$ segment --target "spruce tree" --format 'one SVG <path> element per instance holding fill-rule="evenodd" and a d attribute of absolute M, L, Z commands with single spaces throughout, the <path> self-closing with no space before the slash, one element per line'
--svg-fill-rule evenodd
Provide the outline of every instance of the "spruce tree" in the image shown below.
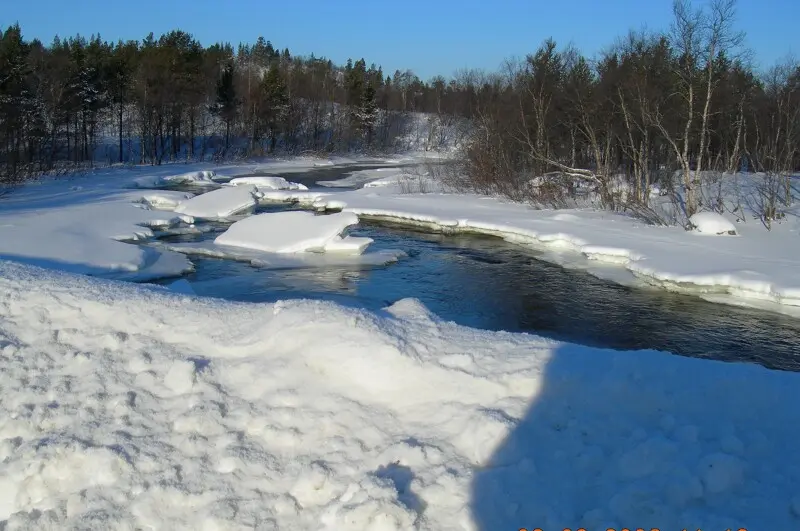
<path fill-rule="evenodd" d="M 270 152 L 274 152 L 277 140 L 278 134 L 285 120 L 289 102 L 288 91 L 282 73 L 277 65 L 273 65 L 269 70 L 267 74 L 262 81 L 261 87 L 264 104 L 261 111 L 261 118 L 265 125 L 269 129 L 270 145 Z"/>
<path fill-rule="evenodd" d="M 376 99 L 376 91 L 372 83 L 369 83 L 363 93 L 362 100 L 360 107 L 359 120 L 367 146 L 371 146 L 374 128 L 378 117 L 378 109 Z"/>
<path fill-rule="evenodd" d="M 226 140 L 225 147 L 227 152 L 230 146 L 230 132 L 232 123 L 235 118 L 238 107 L 238 103 L 235 89 L 234 80 L 235 69 L 232 60 L 224 66 L 217 84 L 217 91 L 214 112 L 223 119 L 226 125 Z"/>

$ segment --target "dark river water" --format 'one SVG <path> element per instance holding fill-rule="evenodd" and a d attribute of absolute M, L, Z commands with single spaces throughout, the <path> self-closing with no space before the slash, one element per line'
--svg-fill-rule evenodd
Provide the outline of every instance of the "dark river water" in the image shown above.
<path fill-rule="evenodd" d="M 290 298 L 316 298 L 377 310 L 405 297 L 417 298 L 442 319 L 482 329 L 529 332 L 566 341 L 616 349 L 655 349 L 688 356 L 757 363 L 771 368 L 800 371 L 800 319 L 774 313 L 707 302 L 696 297 L 657 290 L 627 287 L 599 279 L 583 271 L 565 269 L 537 258 L 537 252 L 490 237 L 437 235 L 363 222 L 349 234 L 375 239 L 368 251 L 387 249 L 406 251 L 407 255 L 396 263 L 379 267 L 354 266 L 285 270 L 263 270 L 243 262 L 191 256 L 197 271 L 186 276 L 197 294 L 241 301 L 268 302 Z M 215 238 L 218 233 L 166 237 L 164 241 L 183 242 Z M 328 179 L 337 174 L 328 170 L 320 180 Z"/>

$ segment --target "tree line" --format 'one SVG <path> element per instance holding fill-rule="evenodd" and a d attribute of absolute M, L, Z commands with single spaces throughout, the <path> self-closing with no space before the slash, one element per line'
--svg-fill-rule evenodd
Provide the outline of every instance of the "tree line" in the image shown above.
<path fill-rule="evenodd" d="M 411 71 L 397 71 L 390 75 L 361 59 L 338 66 L 325 58 L 293 56 L 288 49 L 279 50 L 261 36 L 254 45 L 221 43 L 204 47 L 188 33 L 176 30 L 156 38 L 151 34 L 141 41 L 108 42 L 98 36 L 57 38 L 48 46 L 37 40 L 26 41 L 18 24 L 0 32 L 0 182 L 9 182 L 61 168 L 69 169 L 97 161 L 159 164 L 164 161 L 280 152 L 376 150 L 396 148 L 395 142 L 407 133 L 412 112 L 432 113 L 441 117 L 469 114 L 460 105 L 462 88 L 441 78 L 424 83 Z"/>
<path fill-rule="evenodd" d="M 752 195 L 767 224 L 781 215 L 780 206 L 792 204 L 792 174 L 800 165 L 800 65 L 788 59 L 765 72 L 755 72 L 742 48 L 743 34 L 734 31 L 735 1 L 715 0 L 696 10 L 687 0 L 678 0 L 673 5 L 674 19 L 669 32 L 631 32 L 592 61 L 572 47 L 560 48 L 551 40 L 546 40 L 537 51 L 521 60 L 508 61 L 501 72 L 482 76 L 474 133 L 464 156 L 464 167 L 456 184 L 482 193 L 500 194 L 542 205 L 559 206 L 572 202 L 588 189 L 596 193 L 605 208 L 648 208 L 652 193 L 671 194 L 680 202 L 680 212 L 689 217 L 699 210 L 742 209 L 742 205 L 723 205 L 722 174 L 740 171 L 763 172 L 765 176 Z"/>
<path fill-rule="evenodd" d="M 253 45 L 220 43 L 204 47 L 188 33 L 177 31 L 140 41 L 108 42 L 99 37 L 56 39 L 49 45 L 24 40 L 20 26 L 11 26 L 0 34 L 0 178 L 6 181 L 95 161 L 100 148 L 109 162 L 147 163 L 281 152 L 334 152 L 396 149 L 413 121 L 412 113 L 430 113 L 426 145 L 447 144 L 454 123 L 470 124 L 456 172 L 449 176 L 452 185 L 480 193 L 497 194 L 543 206 L 563 206 L 589 194 L 609 209 L 635 209 L 646 214 L 654 193 L 672 195 L 686 217 L 701 209 L 744 208 L 722 204 L 722 180 L 713 176 L 745 169 L 766 175 L 753 199 L 768 221 L 793 199 L 790 174 L 800 166 L 800 65 L 787 60 L 764 72 L 755 69 L 742 49 L 743 34 L 734 31 L 735 0 L 713 0 L 696 10 L 688 0 L 675 0 L 672 28 L 663 32 L 631 32 L 593 59 L 573 47 L 560 47 L 550 38 L 525 58 L 507 61 L 497 73 L 465 69 L 449 79 L 439 76 L 424 82 L 410 71 L 387 73 L 362 59 L 338 65 L 324 58 L 295 56 L 260 37 Z"/>

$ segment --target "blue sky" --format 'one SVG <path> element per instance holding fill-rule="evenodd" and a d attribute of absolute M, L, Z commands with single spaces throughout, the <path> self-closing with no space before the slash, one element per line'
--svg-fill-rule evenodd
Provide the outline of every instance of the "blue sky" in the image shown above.
<path fill-rule="evenodd" d="M 262 0 L 138 0 L 129 3 L 116 0 L 81 0 L 65 3 L 61 0 L 7 0 L 0 13 L 2 28 L 19 21 L 26 38 L 38 38 L 49 43 L 54 36 L 89 35 L 99 32 L 107 40 L 143 39 L 151 30 L 157 36 L 172 29 L 186 30 L 206 45 L 216 42 L 254 42 L 260 34 L 281 48 L 288 47 L 293 54 L 325 56 L 340 64 L 350 57 L 382 65 L 387 73 L 408 67 L 424 79 L 437 74 L 448 76 L 462 67 L 496 70 L 504 58 L 532 53 L 545 38 L 551 36 L 560 44 L 575 43 L 585 54 L 592 56 L 632 28 L 667 29 L 671 20 L 671 0 L 288 0 L 283 2 Z M 747 45 L 754 51 L 757 64 L 766 67 L 790 53 L 800 56 L 800 46 L 796 40 L 800 0 L 738 0 L 738 28 L 747 30 Z"/>

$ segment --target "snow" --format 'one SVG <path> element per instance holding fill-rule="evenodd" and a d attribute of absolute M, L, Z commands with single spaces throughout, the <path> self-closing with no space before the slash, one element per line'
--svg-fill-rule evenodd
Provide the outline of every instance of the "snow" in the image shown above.
<path fill-rule="evenodd" d="M 252 185 L 237 186 L 222 188 L 196 196 L 180 203 L 175 209 L 176 212 L 203 219 L 222 219 L 245 212 L 255 207 L 257 203 L 257 188 Z"/>
<path fill-rule="evenodd" d="M 249 177 L 241 177 L 230 180 L 228 184 L 233 186 L 250 185 L 255 186 L 259 191 L 264 190 L 309 190 L 305 185 L 287 181 L 284 177 L 268 176 L 253 176 Z"/>
<path fill-rule="evenodd" d="M 693 229 L 699 233 L 714 235 L 736 235 L 736 226 L 731 222 L 721 215 L 715 212 L 700 212 L 693 215 L 689 218 L 689 222 Z"/>
<path fill-rule="evenodd" d="M 377 168 L 375 169 L 359 170 L 351 172 L 343 178 L 329 181 L 319 181 L 317 184 L 324 187 L 333 188 L 352 188 L 366 186 L 371 182 L 375 181 L 379 181 L 383 179 L 390 179 L 403 173 L 403 169 L 399 168 Z"/>
<path fill-rule="evenodd" d="M 347 237 L 329 240 L 326 244 L 324 248 L 326 252 L 344 252 L 360 254 L 374 241 L 370 238 L 366 237 L 361 237 L 345 236 Z"/>
<path fill-rule="evenodd" d="M 293 253 L 309 251 L 321 252 L 327 250 L 330 244 L 332 250 L 351 250 L 359 252 L 371 242 L 363 238 L 342 241 L 341 235 L 347 228 L 358 223 L 358 217 L 353 214 L 340 213 L 323 216 L 317 216 L 308 212 L 292 211 L 255 215 L 236 222 L 225 232 L 215 239 L 215 244 L 252 249 L 272 253 Z"/>
<path fill-rule="evenodd" d="M 131 280 L 143 280 L 181 274 L 192 270 L 193 266 L 185 257 L 176 253 L 160 253 L 153 249 L 128 243 L 153 237 L 155 228 L 166 230 L 193 222 L 192 217 L 142 208 L 141 196 L 130 192 L 117 192 L 109 195 L 104 191 L 83 190 L 47 194 L 41 188 L 34 187 L 3 199 L 0 211 L 0 258 L 7 259 L 84 274 Z M 162 203 L 175 202 L 184 196 L 180 193 L 161 192 L 149 197 Z"/>
<path fill-rule="evenodd" d="M 151 175 L 134 179 L 133 184 L 138 188 L 158 188 L 173 185 L 185 185 L 190 184 L 194 186 L 203 186 L 216 187 L 217 184 L 213 178 L 222 178 L 212 170 L 199 170 L 175 175 L 158 176 L 158 175 L 153 176 Z"/>
<path fill-rule="evenodd" d="M 364 184 L 364 188 L 387 186 L 397 184 L 403 180 L 409 178 L 408 174 L 399 173 L 394 175 L 384 177 L 376 179 Z"/>
<path fill-rule="evenodd" d="M 246 164 L 214 166 L 205 163 L 115 167 L 93 171 L 80 175 L 42 179 L 14 189 L 0 199 L 0 259 L 10 259 L 49 268 L 111 278 L 140 281 L 181 275 L 194 269 L 184 254 L 131 243 L 148 241 L 159 234 L 199 232 L 189 211 L 197 212 L 199 217 L 227 217 L 233 211 L 250 208 L 256 204 L 253 186 L 230 187 L 193 198 L 187 192 L 157 191 L 149 188 L 179 184 L 219 186 L 214 181 L 228 179 L 222 175 L 307 171 L 315 167 L 319 159 L 308 157 Z M 332 166 L 358 163 L 358 159 L 331 159 Z M 377 256 L 367 259 L 379 261 L 387 256 Z"/>
<path fill-rule="evenodd" d="M 800 461 L 796 460 L 800 374 L 652 352 L 615 352 L 562 343 L 529 335 L 474 330 L 438 320 L 416 300 L 401 300 L 377 314 L 320 301 L 286 301 L 273 304 L 230 303 L 0 261 L 0 483 L 0 526 L 5 528 L 204 529 L 226 528 L 380 530 L 457 530 L 582 527 L 593 529 L 621 526 L 668 529 L 796 529 L 800 523 Z"/>

